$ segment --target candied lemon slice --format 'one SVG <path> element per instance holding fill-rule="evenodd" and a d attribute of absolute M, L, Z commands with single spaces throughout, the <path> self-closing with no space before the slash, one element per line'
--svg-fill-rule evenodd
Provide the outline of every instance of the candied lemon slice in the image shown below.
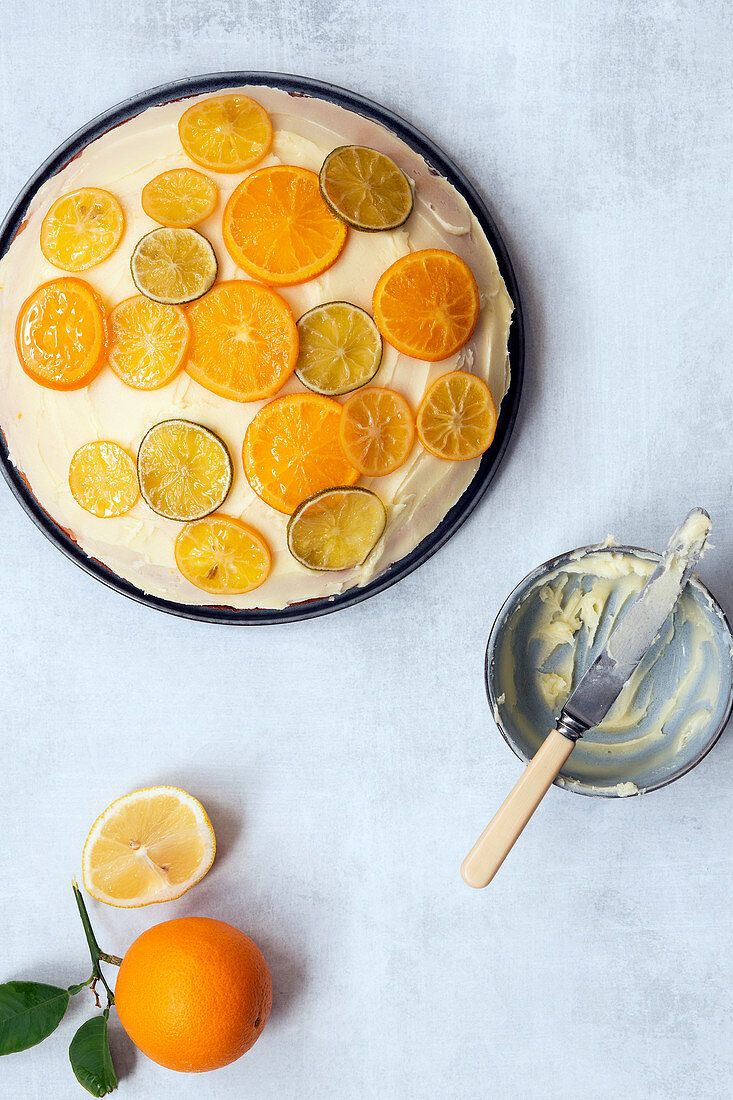
<path fill-rule="evenodd" d="M 86 386 L 102 368 L 107 348 L 108 328 L 103 304 L 91 286 L 82 280 L 72 277 L 63 277 L 41 285 L 24 302 L 17 317 L 15 333 L 16 350 L 24 371 L 38 384 L 55 390 L 71 390 Z"/>
<path fill-rule="evenodd" d="M 413 195 L 408 179 L 391 158 L 373 149 L 363 146 L 354 145 L 339 147 L 331 152 L 324 160 L 319 177 L 321 192 L 327 204 L 335 214 L 353 228 L 363 231 L 383 231 L 397 228 L 405 223 L 413 208 Z"/>
<path fill-rule="evenodd" d="M 139 495 L 137 472 L 133 458 L 117 443 L 109 441 L 95 441 L 85 444 L 77 450 L 71 461 L 69 471 L 69 485 L 76 502 L 87 511 L 101 518 L 105 518 L 122 515 L 134 505 Z"/>
<path fill-rule="evenodd" d="M 131 261 L 131 273 L 138 290 L 153 300 L 166 304 L 180 304 L 196 300 L 209 290 L 216 278 L 218 266 L 214 251 L 209 241 L 193 229 L 179 229 L 162 227 L 147 234 L 136 245 Z"/>
<path fill-rule="evenodd" d="M 153 178 L 142 190 L 141 203 L 146 214 L 165 227 L 186 228 L 196 225 L 210 215 L 215 209 L 218 199 L 217 187 L 212 179 L 193 169 L 183 168 L 166 171 Z"/>
<path fill-rule="evenodd" d="M 210 821 L 201 803 L 181 789 L 168 786 L 158 786 L 132 792 L 116 800 L 96 819 L 85 842 L 82 858 L 84 884 L 91 897 L 115 907 L 130 908 L 178 898 L 202 878 L 212 865 L 216 848 L 215 835 Z"/>
<path fill-rule="evenodd" d="M 476 458 L 487 450 L 493 440 L 497 422 L 497 415 L 489 387 L 482 379 L 463 371 L 454 371 L 440 377 L 428 388 L 418 411 L 416 426 L 420 441 L 427 450 L 438 457 L 451 460 L 462 460 Z"/>
<path fill-rule="evenodd" d="M 232 173 L 251 167 L 265 156 L 272 142 L 272 127 L 269 116 L 261 105 L 249 97 L 238 94 L 228 94 L 197 101 L 184 112 L 178 126 L 180 140 L 186 153 L 197 163 L 214 171 Z"/>
<path fill-rule="evenodd" d="M 253 490 L 269 505 L 279 511 L 291 514 L 302 501 L 325 488 L 355 484 L 360 474 L 345 457 L 339 438 L 339 428 L 342 410 L 338 401 L 319 395 L 298 393 L 277 398 L 264 405 L 254 417 L 246 431 L 242 452 L 245 474 Z"/>
<path fill-rule="evenodd" d="M 110 341 L 108 361 L 112 369 L 125 384 L 140 390 L 154 390 L 168 383 L 180 369 L 189 344 L 189 325 L 185 312 L 180 306 L 163 304 L 151 300 L 144 295 L 137 295 L 118 304 L 110 315 Z"/>
<path fill-rule="evenodd" d="M 120 204 L 110 192 L 99 188 L 87 187 L 63 195 L 54 202 L 43 220 L 40 233 L 41 250 L 48 261 L 55 266 L 68 271 L 79 272 L 97 265 L 109 256 L 119 244 L 124 228 L 124 216 Z"/>
<path fill-rule="evenodd" d="M 408 457 L 414 441 L 415 427 L 412 411 L 403 397 L 395 391 L 385 388 L 369 387 L 352 395 L 344 404 L 340 427 L 340 439 L 347 458 L 363 475 L 374 477 L 387 475 L 401 466 Z"/>
<path fill-rule="evenodd" d="M 244 594 L 257 588 L 266 580 L 271 568 L 271 555 L 265 540 L 257 531 L 235 518 L 218 513 L 186 525 L 177 536 L 175 543 L 176 562 L 182 575 L 198 588 L 216 595 Z"/>
<path fill-rule="evenodd" d="M 337 487 L 314 494 L 299 506 L 289 520 L 287 531 L 288 548 L 297 561 L 311 569 L 319 571 L 334 571 L 358 567 L 363 563 L 383 534 L 387 520 L 387 511 L 381 499 L 369 489 L 350 487 Z"/>
<path fill-rule="evenodd" d="M 152 510 L 166 518 L 187 521 L 202 518 L 220 508 L 232 485 L 233 471 L 230 455 L 223 441 L 213 432 L 201 425 L 182 419 L 172 419 L 155 424 L 145 436 L 140 445 L 137 464 L 141 495 Z"/>
<path fill-rule="evenodd" d="M 366 311 L 347 302 L 338 301 L 314 307 L 298 319 L 299 351 L 296 373 L 301 382 L 316 393 L 331 396 L 347 393 L 365 384 L 373 378 L 379 368 L 382 356 L 382 339 L 375 323 Z"/>

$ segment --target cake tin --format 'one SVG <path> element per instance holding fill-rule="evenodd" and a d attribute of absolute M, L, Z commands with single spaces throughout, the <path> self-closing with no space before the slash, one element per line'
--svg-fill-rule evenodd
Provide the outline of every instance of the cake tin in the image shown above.
<path fill-rule="evenodd" d="M 44 534 L 68 557 L 88 573 L 116 591 L 147 606 L 174 615 L 209 622 L 248 625 L 284 623 L 321 616 L 356 604 L 396 584 L 437 552 L 469 516 L 486 491 L 505 452 L 516 420 L 524 373 L 524 335 L 521 299 L 509 255 L 494 221 L 479 193 L 452 159 L 421 132 L 398 115 L 357 93 L 313 79 L 280 73 L 235 71 L 203 75 L 171 82 L 135 95 L 91 120 L 59 146 L 26 183 L 0 226 L 0 258 L 8 250 L 38 189 L 65 166 L 93 140 L 145 110 L 189 96 L 217 92 L 240 85 L 264 86 L 279 89 L 295 96 L 325 100 L 381 124 L 422 157 L 431 171 L 446 178 L 464 199 L 490 242 L 514 308 L 508 343 L 511 376 L 509 388 L 502 402 L 495 437 L 468 488 L 439 524 L 418 546 L 363 587 L 349 589 L 343 593 L 294 604 L 280 610 L 260 609 L 239 610 L 223 606 L 202 606 L 177 603 L 147 594 L 87 555 L 38 503 L 22 475 L 11 462 L 4 434 L 0 431 L 0 470 L 20 504 Z"/>
<path fill-rule="evenodd" d="M 501 735 L 519 759 L 527 764 L 532 754 L 502 717 L 496 669 L 500 643 L 505 628 L 526 597 L 535 586 L 556 570 L 589 554 L 605 551 L 638 556 L 656 564 L 662 559 L 660 554 L 637 546 L 597 544 L 585 546 L 550 559 L 528 574 L 512 591 L 500 609 L 491 629 L 485 654 L 485 685 L 492 715 Z M 730 660 L 733 649 L 733 637 L 730 624 L 720 604 L 695 573 L 693 581 L 708 605 L 710 617 L 715 620 L 721 651 L 725 650 L 727 655 L 723 663 L 728 670 L 728 683 L 722 685 L 720 698 L 721 717 L 692 758 L 672 758 L 672 765 L 650 781 L 636 784 L 639 795 L 663 788 L 689 772 L 708 754 L 720 737 L 733 711 L 733 665 Z M 634 779 L 633 775 L 621 775 L 612 785 L 592 784 L 573 777 L 573 755 L 554 784 L 577 794 L 609 798 L 630 796 L 617 790 L 617 785 Z M 541 737 L 552 731 L 548 728 Z"/>

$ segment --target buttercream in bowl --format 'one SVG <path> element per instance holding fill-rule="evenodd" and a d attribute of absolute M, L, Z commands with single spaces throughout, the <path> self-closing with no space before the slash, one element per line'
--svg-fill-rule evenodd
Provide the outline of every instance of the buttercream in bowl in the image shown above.
<path fill-rule="evenodd" d="M 692 576 L 662 630 L 601 724 L 587 732 L 577 743 L 556 783 L 579 793 L 624 797 L 659 787 L 685 773 L 701 759 L 719 736 L 730 712 L 733 673 L 730 629 L 721 609 L 696 576 Z M 529 760 L 554 726 L 565 701 L 606 642 L 620 616 L 641 591 L 659 561 L 659 556 L 636 548 L 601 546 L 574 551 L 541 567 L 522 581 L 506 602 L 495 623 L 487 651 L 487 683 L 493 714 L 504 736 L 522 758 Z"/>

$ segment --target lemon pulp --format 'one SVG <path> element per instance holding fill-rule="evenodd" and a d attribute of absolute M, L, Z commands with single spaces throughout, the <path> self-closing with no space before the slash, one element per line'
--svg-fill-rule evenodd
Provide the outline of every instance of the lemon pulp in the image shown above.
<path fill-rule="evenodd" d="M 132 907 L 172 899 L 180 896 L 204 875 L 211 865 L 215 852 L 215 836 L 209 819 L 200 803 L 190 795 L 174 787 L 159 786 L 133 792 L 113 802 L 95 822 L 85 843 L 82 860 L 85 887 L 91 895 L 101 901 L 120 907 Z"/>

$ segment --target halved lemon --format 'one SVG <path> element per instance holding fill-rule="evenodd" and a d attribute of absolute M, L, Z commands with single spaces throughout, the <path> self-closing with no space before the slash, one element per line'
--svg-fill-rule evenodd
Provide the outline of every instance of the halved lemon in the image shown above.
<path fill-rule="evenodd" d="M 249 97 L 238 94 L 226 94 L 197 101 L 183 113 L 178 125 L 179 136 L 184 149 L 191 159 L 203 166 L 215 171 L 229 173 L 240 172 L 251 167 L 265 156 L 272 142 L 272 127 L 269 116 L 261 105 Z"/>
<path fill-rule="evenodd" d="M 175 543 L 176 562 L 182 575 L 198 588 L 216 595 L 244 594 L 257 588 L 266 580 L 271 568 L 271 556 L 269 548 L 263 537 L 255 529 L 232 517 L 216 514 L 186 525 L 177 536 Z"/>
<path fill-rule="evenodd" d="M 408 179 L 391 158 L 373 149 L 363 146 L 353 145 L 336 148 L 324 160 L 319 177 L 321 192 L 327 204 L 335 214 L 353 228 L 363 231 L 383 231 L 397 228 L 405 223 L 413 208 L 413 195 Z"/>
<path fill-rule="evenodd" d="M 387 511 L 379 497 L 368 489 L 352 487 L 337 487 L 314 494 L 300 505 L 290 518 L 287 530 L 288 548 L 297 561 L 311 569 L 319 571 L 333 571 L 355 568 L 364 562 L 383 534 L 387 520 Z"/>
<path fill-rule="evenodd" d="M 362 474 L 371 477 L 384 476 L 399 468 L 407 458 L 413 446 L 415 427 L 413 414 L 405 399 L 394 390 L 377 387 L 368 387 L 354 394 L 344 403 L 340 426 L 340 439 L 347 458 Z"/>
<path fill-rule="evenodd" d="M 137 472 L 134 460 L 119 444 L 109 441 L 92 441 L 79 448 L 72 458 L 69 470 L 69 487 L 77 503 L 88 512 L 101 518 L 107 518 L 124 514 L 135 504 L 139 495 Z"/>
<path fill-rule="evenodd" d="M 124 228 L 124 216 L 119 201 L 109 192 L 99 188 L 87 187 L 63 195 L 54 202 L 43 220 L 40 235 L 41 250 L 48 261 L 55 266 L 64 270 L 75 272 L 83 271 L 97 265 L 109 256 L 119 244 Z"/>
<path fill-rule="evenodd" d="M 497 414 L 489 387 L 482 379 L 463 371 L 453 371 L 440 377 L 428 388 L 418 411 L 416 424 L 419 441 L 430 452 L 440 458 L 451 460 L 463 460 L 475 458 L 484 453 L 493 442 L 497 421 Z"/>
<path fill-rule="evenodd" d="M 374 321 L 366 311 L 350 303 L 338 301 L 317 306 L 301 316 L 297 323 L 299 339 L 299 351 L 296 373 L 301 382 L 316 393 L 328 396 L 344 394 L 364 385 L 373 378 L 380 366 L 382 355 L 382 338 Z"/>
<path fill-rule="evenodd" d="M 84 846 L 82 858 L 84 884 L 89 894 L 100 901 L 116 907 L 131 908 L 178 898 L 199 881 L 213 864 L 216 847 L 214 831 L 203 806 L 189 794 L 173 786 L 158 786 L 135 791 L 116 800 L 94 822 Z"/>
<path fill-rule="evenodd" d="M 227 447 L 216 434 L 200 424 L 181 419 L 173 419 L 157 423 L 147 432 L 140 445 L 137 464 L 140 490 L 145 501 L 156 513 L 170 519 L 189 521 L 202 518 L 217 510 L 225 500 L 231 487 L 233 476 L 232 462 Z"/>
<path fill-rule="evenodd" d="M 146 214 L 165 227 L 188 228 L 197 224 L 209 216 L 215 208 L 218 200 L 218 192 L 215 182 L 195 169 L 182 168 L 169 170 L 158 175 L 146 184 L 141 193 L 141 204 Z"/>
<path fill-rule="evenodd" d="M 136 246 L 131 258 L 131 273 L 138 290 L 152 300 L 166 304 L 182 304 L 199 298 L 210 289 L 216 279 L 218 266 L 214 251 L 209 241 L 193 229 L 160 227 L 145 235 Z"/>
<path fill-rule="evenodd" d="M 127 385 L 140 390 L 151 390 L 159 388 L 168 383 L 180 369 L 188 347 L 190 333 L 188 319 L 182 307 L 155 302 L 144 295 L 137 295 L 118 304 L 112 311 L 109 318 L 110 338 L 108 361 L 115 374 Z"/>

